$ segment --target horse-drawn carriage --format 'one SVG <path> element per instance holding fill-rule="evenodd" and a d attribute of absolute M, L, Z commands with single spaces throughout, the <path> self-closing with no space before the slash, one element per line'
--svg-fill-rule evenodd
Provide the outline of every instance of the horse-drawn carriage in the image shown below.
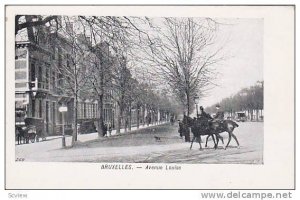
<path fill-rule="evenodd" d="M 31 143 L 38 142 L 41 137 L 43 141 L 47 139 L 46 138 L 44 132 L 44 120 L 41 118 L 36 118 L 29 117 L 25 118 L 23 123 L 16 123 L 16 137 L 18 144 L 25 143 L 29 143 L 29 141 L 33 142 Z"/>

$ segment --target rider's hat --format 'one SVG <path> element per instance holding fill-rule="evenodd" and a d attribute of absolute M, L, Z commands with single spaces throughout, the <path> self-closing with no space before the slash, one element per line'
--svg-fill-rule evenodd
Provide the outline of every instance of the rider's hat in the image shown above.
<path fill-rule="evenodd" d="M 216 108 L 220 108 L 220 105 L 218 104 L 217 103 Z"/>
<path fill-rule="evenodd" d="M 200 106 L 200 110 L 203 110 L 204 109 L 203 106 Z"/>

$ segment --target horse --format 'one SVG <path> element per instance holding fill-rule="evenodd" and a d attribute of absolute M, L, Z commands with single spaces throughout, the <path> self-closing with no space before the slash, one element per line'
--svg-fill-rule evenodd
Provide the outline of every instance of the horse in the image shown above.
<path fill-rule="evenodd" d="M 25 126 L 24 130 L 22 127 L 18 126 L 15 128 L 17 129 L 16 132 L 16 137 L 18 142 L 18 146 L 20 144 L 22 144 L 22 139 L 23 141 L 23 143 L 27 143 L 29 142 L 28 135 L 28 130 Z"/>
<path fill-rule="evenodd" d="M 192 148 L 192 145 L 195 138 L 199 138 L 200 149 L 202 149 L 201 142 L 200 144 L 201 136 L 202 135 L 208 135 L 206 139 L 206 143 L 205 147 L 207 147 L 207 142 L 209 137 L 212 137 L 214 142 L 214 148 L 216 149 L 218 145 L 219 140 L 220 138 L 224 146 L 223 136 L 218 135 L 223 132 L 228 132 L 229 136 L 227 145 L 224 147 L 225 151 L 230 142 L 232 137 L 234 138 L 239 148 L 239 143 L 236 136 L 233 134 L 233 130 L 240 125 L 231 120 L 217 121 L 211 121 L 207 123 L 206 128 L 205 126 L 203 127 L 204 123 L 201 123 L 201 117 L 200 116 L 200 120 L 194 120 L 190 117 L 184 116 L 187 123 L 193 128 L 191 128 L 194 135 L 194 137 L 192 141 L 190 149 Z M 217 142 L 215 140 L 214 136 L 215 134 Z M 207 119 L 202 119 L 204 121 Z"/>
<path fill-rule="evenodd" d="M 182 123 L 188 125 L 186 126 L 191 127 L 191 130 L 193 134 L 193 140 L 192 138 L 190 149 L 192 149 L 192 146 L 195 139 L 197 139 L 199 143 L 200 147 L 200 150 L 202 150 L 201 139 L 201 135 L 207 135 L 212 136 L 215 146 L 214 144 L 214 147 L 216 150 L 217 146 L 215 139 L 213 135 L 216 134 L 217 137 L 222 137 L 217 134 L 219 133 L 214 133 L 209 129 L 208 128 L 203 126 L 204 123 L 201 122 L 204 122 L 200 119 L 192 119 L 192 118 L 185 115 L 182 121 Z"/>
<path fill-rule="evenodd" d="M 178 132 L 180 133 L 180 137 L 184 137 L 183 136 L 185 137 L 185 142 L 190 142 L 190 131 L 188 126 L 186 126 L 188 125 L 180 121 L 179 122 L 179 127 Z"/>
<path fill-rule="evenodd" d="M 209 125 L 211 132 L 218 135 L 217 140 L 217 146 L 220 138 L 224 145 L 223 138 L 219 134 L 223 132 L 227 132 L 229 136 L 228 135 L 228 140 L 227 145 L 224 147 L 225 151 L 231 141 L 231 137 L 233 137 L 237 144 L 237 148 L 239 148 L 240 145 L 237 138 L 233 132 L 235 128 L 239 127 L 239 125 L 235 122 L 231 120 L 225 119 L 227 120 L 217 121 L 210 121 L 210 125 Z M 211 136 L 209 134 L 206 139 L 206 142 L 205 147 L 207 147 L 208 138 Z"/>
<path fill-rule="evenodd" d="M 21 127 L 16 127 L 16 130 L 15 134 L 16 132 L 16 137 L 18 145 L 22 143 L 22 139 L 24 138 L 24 133 Z"/>

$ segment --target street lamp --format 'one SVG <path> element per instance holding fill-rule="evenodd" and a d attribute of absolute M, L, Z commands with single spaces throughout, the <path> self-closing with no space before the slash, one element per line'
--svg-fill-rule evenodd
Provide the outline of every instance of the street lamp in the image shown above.
<path fill-rule="evenodd" d="M 199 100 L 199 96 L 196 94 L 194 97 L 194 101 L 196 106 L 197 118 L 198 116 L 198 108 Z"/>
<path fill-rule="evenodd" d="M 66 145 L 65 138 L 64 123 L 64 113 L 68 111 L 68 108 L 66 106 L 62 105 L 63 106 L 59 107 L 59 112 L 63 113 L 62 114 L 62 147 L 65 147 Z"/>

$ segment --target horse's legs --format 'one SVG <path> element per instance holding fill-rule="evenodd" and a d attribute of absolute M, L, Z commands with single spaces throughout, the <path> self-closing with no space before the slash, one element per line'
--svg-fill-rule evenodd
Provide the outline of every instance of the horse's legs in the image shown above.
<path fill-rule="evenodd" d="M 217 145 L 218 147 L 219 141 L 219 134 L 214 134 L 216 135 Z"/>
<path fill-rule="evenodd" d="M 200 146 L 200 150 L 202 150 L 201 140 L 201 136 L 199 134 L 198 141 Z"/>
<path fill-rule="evenodd" d="M 214 137 L 212 133 L 211 136 L 213 140 L 214 144 L 214 148 L 217 149 L 217 145 Z"/>
<path fill-rule="evenodd" d="M 232 132 L 227 132 L 229 133 L 228 142 L 225 148 L 225 151 L 228 146 L 231 140 Z"/>
<path fill-rule="evenodd" d="M 22 144 L 22 140 L 24 145 L 24 136 L 22 135 L 20 135 L 20 144 Z"/>
<path fill-rule="evenodd" d="M 217 139 L 218 137 L 217 142 L 217 146 L 220 138 L 221 142 L 222 140 L 223 148 L 225 149 L 224 141 L 222 136 L 220 134 L 216 134 Z"/>
<path fill-rule="evenodd" d="M 222 143 L 223 145 L 224 143 L 224 141 L 222 136 L 218 134 L 218 137 L 221 139 Z"/>
<path fill-rule="evenodd" d="M 205 147 L 207 147 L 208 140 L 211 135 L 208 135 L 206 138 L 206 142 Z"/>
<path fill-rule="evenodd" d="M 232 133 L 234 132 L 230 133 L 232 134 L 232 136 L 235 140 L 238 146 L 236 147 L 239 148 L 239 143 L 236 136 Z"/>
<path fill-rule="evenodd" d="M 192 146 L 194 141 L 196 137 L 194 136 L 193 135 L 193 140 L 192 138 L 190 149 L 192 149 Z"/>

